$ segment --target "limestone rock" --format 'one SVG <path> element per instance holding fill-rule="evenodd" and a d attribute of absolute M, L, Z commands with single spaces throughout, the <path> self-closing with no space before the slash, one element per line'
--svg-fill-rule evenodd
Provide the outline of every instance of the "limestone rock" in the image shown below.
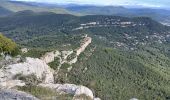
<path fill-rule="evenodd" d="M 57 58 L 60 54 L 60 52 L 56 50 L 57 51 L 48 52 L 42 57 L 40 59 L 47 63 L 47 64 L 54 61 L 56 56 Z"/>
<path fill-rule="evenodd" d="M 94 100 L 102 100 L 99 98 L 94 98 Z"/>
<path fill-rule="evenodd" d="M 25 86 L 25 83 L 20 80 L 8 80 L 10 81 L 0 82 L 0 87 L 5 89 L 9 89 L 17 86 Z"/>
<path fill-rule="evenodd" d="M 5 57 L 5 61 L 6 59 L 7 61 L 12 59 L 12 57 L 10 55 L 6 55 Z"/>
<path fill-rule="evenodd" d="M 84 86 L 80 86 L 73 84 L 39 84 L 39 86 L 40 86 L 53 89 L 58 92 L 62 92 L 60 93 L 65 92 L 63 93 L 74 94 L 72 95 L 77 96 L 83 94 L 87 96 L 88 96 L 93 99 L 94 97 L 93 92 L 88 88 Z"/>
<path fill-rule="evenodd" d="M 81 54 L 92 41 L 92 39 L 93 38 L 89 37 L 86 36 L 81 42 L 80 47 L 76 49 L 76 52 L 77 56 Z"/>
<path fill-rule="evenodd" d="M 15 75 L 20 74 L 24 75 L 25 76 L 33 74 L 36 76 L 38 76 L 36 77 L 40 79 L 44 79 L 43 82 L 46 83 L 53 83 L 54 81 L 52 70 L 45 62 L 39 59 L 31 58 L 29 58 L 29 57 L 25 59 L 27 60 L 23 63 L 14 64 L 6 66 L 0 70 L 0 82 L 11 80 L 12 80 Z"/>
<path fill-rule="evenodd" d="M 73 84 L 62 84 L 64 85 L 60 84 L 39 84 L 39 86 L 45 87 L 53 89 L 55 89 L 55 91 L 59 92 L 63 92 L 71 94 L 75 94 L 75 92 L 78 88 L 79 87 Z"/>
<path fill-rule="evenodd" d="M 94 98 L 93 93 L 90 89 L 84 86 L 79 86 L 77 90 L 76 91 L 74 96 L 78 96 L 82 94 L 86 94 L 84 95 L 91 97 L 93 99 Z"/>
<path fill-rule="evenodd" d="M 7 89 L 1 89 L 0 92 L 0 100 L 39 100 L 39 99 L 27 93 L 15 90 Z"/>
<path fill-rule="evenodd" d="M 26 53 L 30 50 L 26 48 L 22 48 L 21 51 L 22 53 Z"/>

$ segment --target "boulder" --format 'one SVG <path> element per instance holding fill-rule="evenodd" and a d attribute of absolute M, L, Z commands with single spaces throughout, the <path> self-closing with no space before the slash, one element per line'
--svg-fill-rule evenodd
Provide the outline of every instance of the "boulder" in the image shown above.
<path fill-rule="evenodd" d="M 78 96 L 84 94 L 87 96 L 88 96 L 93 99 L 94 98 L 93 93 L 90 89 L 84 86 L 79 86 L 75 92 L 74 96 Z"/>

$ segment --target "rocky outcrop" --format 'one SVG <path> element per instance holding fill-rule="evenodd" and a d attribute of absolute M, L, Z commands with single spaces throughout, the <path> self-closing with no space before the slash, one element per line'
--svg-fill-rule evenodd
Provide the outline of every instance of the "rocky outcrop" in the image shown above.
<path fill-rule="evenodd" d="M 53 84 L 54 80 L 53 79 L 53 70 L 51 70 L 49 66 L 43 61 L 39 59 L 35 58 L 31 58 L 27 57 L 25 62 L 16 64 L 8 65 L 0 69 L 0 88 L 6 89 L 10 89 L 17 86 L 25 86 L 25 83 L 23 81 L 19 80 L 15 80 L 14 77 L 19 74 L 26 76 L 34 74 L 37 78 L 42 80 L 44 81 L 37 86 L 39 86 L 53 89 L 58 92 L 63 93 L 73 94 L 75 97 L 83 94 L 95 100 L 93 93 L 90 89 L 84 86 L 81 86 L 73 84 Z M 23 95 L 21 95 L 21 98 L 23 98 Z M 9 94 L 12 95 L 17 95 L 15 94 Z M 35 100 L 33 99 L 28 99 L 30 100 Z M 20 94 L 19 97 L 17 98 L 20 98 Z M 26 100 L 28 100 L 27 99 L 23 99 Z M 7 98 L 6 96 L 5 98 Z"/>
<path fill-rule="evenodd" d="M 92 97 L 90 98 L 94 99 L 93 92 L 88 88 L 84 86 L 79 86 L 76 91 L 75 94 L 75 96 L 78 96 L 84 94 L 87 96 Z"/>
<path fill-rule="evenodd" d="M 15 90 L 7 89 L 1 89 L 0 92 L 0 100 L 39 100 L 39 99 L 27 93 Z"/>
<path fill-rule="evenodd" d="M 72 84 L 52 84 L 54 83 L 54 79 L 53 74 L 54 72 L 47 64 L 52 62 L 56 60 L 54 59 L 57 57 L 59 61 L 60 65 L 59 63 L 58 69 L 60 68 L 62 64 L 66 63 L 70 65 L 70 68 L 68 68 L 68 71 L 71 70 L 72 66 L 71 65 L 77 62 L 78 57 L 85 49 L 91 42 L 92 39 L 89 37 L 85 36 L 81 43 L 80 47 L 76 49 L 76 52 L 72 51 L 74 50 L 62 51 L 60 52 L 56 50 L 57 51 L 48 52 L 43 56 L 39 59 L 37 58 L 33 58 L 27 57 L 23 63 L 20 56 L 13 63 L 3 64 L 4 65 L 0 70 L 0 88 L 6 89 L 10 89 L 17 86 L 25 86 L 25 82 L 24 82 L 20 80 L 16 80 L 16 75 L 21 75 L 25 76 L 34 75 L 43 82 L 38 85 L 39 86 L 49 88 L 54 90 L 60 93 L 65 93 L 74 95 L 74 97 L 77 97 L 81 95 L 84 95 L 91 98 L 93 100 L 100 100 L 99 98 L 95 98 L 92 91 L 88 88 L 84 86 Z M 26 93 L 21 92 L 12 90 L 9 91 L 3 90 L 3 92 L 0 91 L 0 100 L 9 100 L 13 97 L 16 97 L 17 100 L 39 100 Z M 25 48 L 22 50 L 24 54 L 25 53 L 28 51 Z M 7 95 L 3 94 L 3 93 L 7 93 L 5 94 Z M 29 97 L 31 98 L 27 98 L 27 96 Z M 36 86 L 38 84 L 37 82 Z"/>
<path fill-rule="evenodd" d="M 79 55 L 81 54 L 92 41 L 92 38 L 90 37 L 85 36 L 85 37 L 81 42 L 80 47 L 76 49 L 76 54 Z"/>
<path fill-rule="evenodd" d="M 58 92 L 63 93 L 73 94 L 74 96 L 75 97 L 83 94 L 84 95 L 85 95 L 91 98 L 92 99 L 97 99 L 95 98 L 94 97 L 93 92 L 88 88 L 84 86 L 80 86 L 73 84 L 39 84 L 39 86 L 46 87 L 46 88 L 50 88 Z"/>
<path fill-rule="evenodd" d="M 43 56 L 39 59 L 43 60 L 46 64 L 47 62 L 47 64 L 54 61 L 55 59 L 55 57 L 57 57 L 61 55 L 61 53 L 60 52 L 56 50 L 57 51 L 48 52 Z"/>
<path fill-rule="evenodd" d="M 9 81 L 0 82 L 0 87 L 5 89 L 9 89 L 17 86 L 25 86 L 25 83 L 23 81 L 19 80 L 7 80 Z"/>
<path fill-rule="evenodd" d="M 30 50 L 26 48 L 22 48 L 21 51 L 22 53 L 26 53 Z"/>
<path fill-rule="evenodd" d="M 28 58 L 30 57 L 26 58 L 26 61 L 22 63 L 14 64 L 5 66 L 1 69 L 0 70 L 0 82 L 4 82 L 6 81 L 13 80 L 13 77 L 18 74 L 21 74 L 25 76 L 29 75 L 34 74 L 37 78 L 42 79 L 43 82 L 46 83 L 53 83 L 54 81 L 52 68 L 51 70 L 50 67 L 43 61 L 37 58 Z"/>
<path fill-rule="evenodd" d="M 86 34 L 81 41 L 80 46 L 81 47 L 78 47 L 75 51 L 75 52 L 73 50 L 61 51 L 62 52 L 55 50 L 57 51 L 48 52 L 43 56 L 39 59 L 43 60 L 46 64 L 47 62 L 47 64 L 52 62 L 55 61 L 56 56 L 58 59 L 59 57 L 59 65 L 56 67 L 58 67 L 58 71 L 62 65 L 62 64 L 67 63 L 71 66 L 70 67 L 69 69 L 73 68 L 72 67 L 71 65 L 77 62 L 78 58 L 78 57 L 86 48 L 91 42 L 92 40 L 90 36 L 89 38 Z M 75 53 L 75 57 L 72 58 L 68 60 L 67 57 L 68 59 L 70 55 L 74 54 Z"/>

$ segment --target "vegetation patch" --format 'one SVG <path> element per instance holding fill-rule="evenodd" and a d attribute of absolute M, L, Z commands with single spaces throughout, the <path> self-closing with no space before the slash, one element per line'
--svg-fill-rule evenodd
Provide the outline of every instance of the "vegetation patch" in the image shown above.
<path fill-rule="evenodd" d="M 42 57 L 47 51 L 48 53 L 48 50 L 40 49 L 31 49 L 26 53 L 22 54 L 23 57 L 27 57 L 38 58 Z"/>
<path fill-rule="evenodd" d="M 73 100 L 94 100 L 90 97 L 85 95 L 86 94 L 80 94 L 82 95 L 75 96 Z"/>
<path fill-rule="evenodd" d="M 30 86 L 34 86 L 42 82 L 41 80 L 37 78 L 34 74 L 26 76 L 21 74 L 18 74 L 14 76 L 13 79 L 21 80 L 25 82 L 26 85 Z"/>
<path fill-rule="evenodd" d="M 60 71 L 56 74 L 54 74 L 54 83 L 61 84 L 68 83 L 69 82 L 67 76 L 67 71 L 62 69 L 60 69 Z"/>
<path fill-rule="evenodd" d="M 94 89 L 95 92 L 97 97 L 108 100 L 114 100 L 112 99 L 121 100 L 130 99 L 134 97 L 141 99 L 147 100 L 156 99 L 158 98 L 162 100 L 166 99 L 170 94 L 169 90 L 164 87 L 169 88 L 170 86 L 169 77 L 170 79 L 169 72 L 169 59 L 168 59 L 160 53 L 158 53 L 153 55 L 154 52 L 151 48 L 147 54 L 147 49 L 143 48 L 143 50 L 134 52 L 125 52 L 117 49 L 97 47 L 95 51 L 91 57 L 87 59 L 83 55 L 83 58 L 79 58 L 79 60 L 75 65 L 74 63 L 73 68 L 68 74 L 68 81 L 70 81 L 70 83 L 78 84 L 82 84 L 90 88 Z M 83 71 L 87 68 L 86 72 Z"/>
<path fill-rule="evenodd" d="M 72 100 L 73 96 L 69 94 L 60 94 L 57 92 L 51 89 L 38 86 L 25 86 L 23 87 L 18 87 L 18 90 L 26 92 L 31 94 L 42 100 Z"/>
<path fill-rule="evenodd" d="M 13 56 L 18 54 L 19 52 L 19 48 L 18 50 L 17 44 L 10 39 L 6 37 L 4 35 L 3 36 L 1 32 L 0 35 L 0 53 L 9 54 L 13 55 Z"/>
<path fill-rule="evenodd" d="M 48 64 L 51 68 L 55 70 L 59 67 L 60 63 L 60 59 L 61 58 L 55 57 L 54 61 Z"/>
<path fill-rule="evenodd" d="M 75 51 L 67 57 L 67 60 L 68 62 L 74 59 L 75 57 L 76 59 L 76 55 L 77 56 Z"/>
<path fill-rule="evenodd" d="M 63 63 L 61 67 L 61 69 L 67 70 L 71 65 L 67 63 Z"/>

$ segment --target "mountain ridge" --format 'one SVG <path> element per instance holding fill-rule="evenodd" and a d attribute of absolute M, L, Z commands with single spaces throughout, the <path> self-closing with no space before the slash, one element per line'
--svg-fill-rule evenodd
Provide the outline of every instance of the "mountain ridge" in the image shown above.
<path fill-rule="evenodd" d="M 78 16 L 91 15 L 112 15 L 116 16 L 133 17 L 138 17 L 145 16 L 153 18 L 153 19 L 158 21 L 166 25 L 169 25 L 170 21 L 170 17 L 169 19 L 170 13 L 169 15 L 170 10 L 162 8 L 141 8 L 126 7 L 120 6 L 107 6 L 89 5 L 85 5 L 67 4 L 50 4 L 31 2 L 14 1 L 10 1 L 6 0 L 8 1 L 1 1 L 0 7 L 1 6 L 9 10 L 10 11 L 15 12 L 25 10 L 31 10 L 37 12 L 53 12 L 59 14 L 70 14 Z M 166 13 L 163 13 L 164 12 Z"/>

